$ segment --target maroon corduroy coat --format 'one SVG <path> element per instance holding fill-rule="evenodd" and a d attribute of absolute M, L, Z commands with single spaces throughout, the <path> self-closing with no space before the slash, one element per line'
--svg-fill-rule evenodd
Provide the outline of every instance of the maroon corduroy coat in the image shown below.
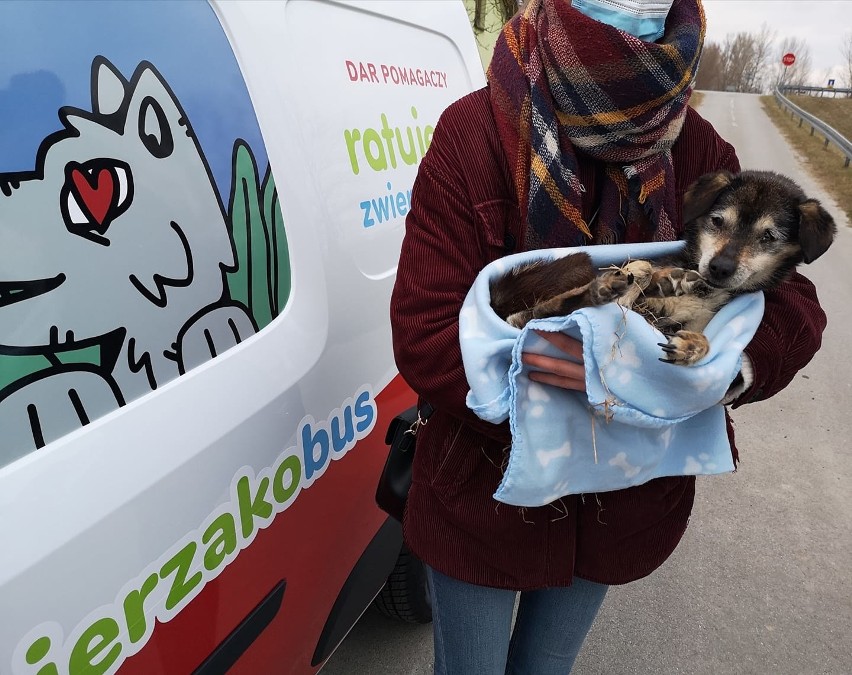
<path fill-rule="evenodd" d="M 480 420 L 464 405 L 468 387 L 461 360 L 458 332 L 458 311 L 478 272 L 491 260 L 522 249 L 524 238 L 516 193 L 491 110 L 487 88 L 454 102 L 442 115 L 415 182 L 391 309 L 395 355 L 400 373 L 421 398 L 436 409 L 418 436 L 412 483 L 404 520 L 404 534 L 408 547 L 425 562 L 442 573 L 470 583 L 519 590 L 569 585 L 574 575 L 600 583 L 621 584 L 646 576 L 666 560 L 684 533 L 694 500 L 694 477 L 665 477 L 622 491 L 566 497 L 553 505 L 523 509 L 499 503 L 491 497 L 500 481 L 510 437 L 508 423 L 496 425 Z M 826 320 L 812 284 L 798 273 L 779 290 L 766 294 L 766 316 L 746 352 L 753 363 L 755 381 L 735 405 L 767 398 L 786 386 L 819 348 Z M 681 135 L 672 150 L 679 204 L 687 186 L 704 173 L 719 169 L 740 170 L 735 152 L 696 111 L 689 108 Z M 580 179 L 585 188 L 582 213 L 588 219 L 597 204 L 596 180 L 603 170 L 599 163 L 580 156 Z"/>

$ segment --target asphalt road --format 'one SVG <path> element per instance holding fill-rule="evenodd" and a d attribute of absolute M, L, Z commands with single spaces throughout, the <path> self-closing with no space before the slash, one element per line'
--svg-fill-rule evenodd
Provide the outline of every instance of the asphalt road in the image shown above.
<path fill-rule="evenodd" d="M 835 216 L 841 232 L 830 251 L 803 272 L 815 282 L 830 320 L 822 349 L 785 391 L 770 400 L 733 411 L 742 462 L 736 474 L 699 478 L 696 504 L 686 536 L 670 560 L 649 578 L 610 591 L 573 671 L 577 675 L 649 675 L 670 674 L 709 675 L 847 675 L 852 672 L 852 489 L 852 362 L 845 352 L 845 336 L 849 335 L 852 285 L 844 275 L 852 269 L 852 237 L 848 221 L 808 174 L 807 164 L 799 159 L 763 113 L 758 96 L 707 92 L 699 110 L 737 149 L 743 168 L 775 170 L 793 177 Z M 431 672 L 431 627 L 400 625 L 368 611 L 324 668 L 323 675 L 425 675 Z"/>

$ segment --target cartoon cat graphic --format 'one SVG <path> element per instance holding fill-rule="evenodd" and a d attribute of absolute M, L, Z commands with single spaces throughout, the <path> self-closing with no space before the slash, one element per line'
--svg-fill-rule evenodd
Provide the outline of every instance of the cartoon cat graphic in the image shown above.
<path fill-rule="evenodd" d="M 151 390 L 250 336 L 258 330 L 245 308 L 229 299 L 223 275 L 235 269 L 235 255 L 221 200 L 200 147 L 180 103 L 152 64 L 141 62 L 129 82 L 102 56 L 92 63 L 92 112 L 67 107 L 58 111 L 64 128 L 41 142 L 34 171 L 0 175 L 0 234 L 5 244 L 0 249 L 0 354 L 44 354 L 55 364 L 0 391 L 0 466 Z M 100 345 L 102 367 L 61 364 L 55 354 L 89 345 Z"/>

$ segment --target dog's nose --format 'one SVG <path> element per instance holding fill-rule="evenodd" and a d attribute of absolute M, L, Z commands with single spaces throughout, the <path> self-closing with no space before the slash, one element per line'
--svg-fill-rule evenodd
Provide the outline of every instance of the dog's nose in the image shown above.
<path fill-rule="evenodd" d="M 731 277 L 736 269 L 736 260 L 728 256 L 720 255 L 713 258 L 709 264 L 709 270 L 714 280 L 721 281 Z"/>

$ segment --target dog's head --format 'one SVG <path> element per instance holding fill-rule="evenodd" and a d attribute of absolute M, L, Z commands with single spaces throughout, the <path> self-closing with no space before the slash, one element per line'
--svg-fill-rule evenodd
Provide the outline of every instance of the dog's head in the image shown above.
<path fill-rule="evenodd" d="M 812 263 L 829 248 L 837 231 L 831 216 L 813 199 L 809 199 L 795 182 L 774 172 L 762 171 L 745 171 L 737 175 L 722 171 L 700 177 L 685 193 L 683 209 L 687 256 L 700 274 L 712 285 L 741 292 L 771 288 L 785 279 L 799 263 Z"/>

